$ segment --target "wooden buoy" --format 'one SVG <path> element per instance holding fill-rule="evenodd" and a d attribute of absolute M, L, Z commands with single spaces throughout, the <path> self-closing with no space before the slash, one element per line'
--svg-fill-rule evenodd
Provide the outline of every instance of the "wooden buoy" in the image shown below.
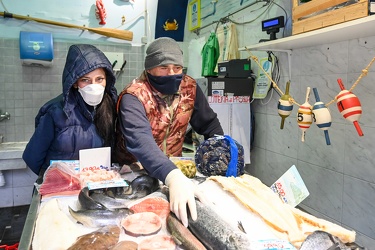
<path fill-rule="evenodd" d="M 313 114 L 313 119 L 317 126 L 324 131 L 327 146 L 328 145 L 330 145 L 330 140 L 328 132 L 328 129 L 331 125 L 332 118 L 329 110 L 324 103 L 320 101 L 320 98 L 318 93 L 317 88 L 313 88 L 313 91 L 315 96 L 316 102 L 313 106 L 312 112 Z"/>
<path fill-rule="evenodd" d="M 302 131 L 302 137 L 301 139 L 303 143 L 305 140 L 305 134 L 307 129 L 310 128 L 310 127 L 312 123 L 312 106 L 309 102 L 310 91 L 310 87 L 307 87 L 305 102 L 299 107 L 297 115 L 297 122 L 299 127 Z"/>
<path fill-rule="evenodd" d="M 291 113 L 293 109 L 293 103 L 292 103 L 288 100 L 290 99 L 289 90 L 290 86 L 290 82 L 289 80 L 286 84 L 286 89 L 285 94 L 280 97 L 278 104 L 278 113 L 281 117 L 282 118 L 280 126 L 280 129 L 283 129 L 285 120 Z"/>
<path fill-rule="evenodd" d="M 356 129 L 359 136 L 363 136 L 363 133 L 358 122 L 362 114 L 362 109 L 361 104 L 358 97 L 351 92 L 345 89 L 344 85 L 343 84 L 342 79 L 338 78 L 337 81 L 340 87 L 341 91 L 336 97 L 338 110 L 344 118 L 353 123 Z"/>

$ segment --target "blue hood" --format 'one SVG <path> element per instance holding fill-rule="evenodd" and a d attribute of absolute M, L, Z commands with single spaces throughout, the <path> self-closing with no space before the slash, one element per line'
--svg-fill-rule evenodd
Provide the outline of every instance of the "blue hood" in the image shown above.
<path fill-rule="evenodd" d="M 112 69 L 112 65 L 103 52 L 96 48 L 95 46 L 86 44 L 79 44 L 70 46 L 67 56 L 65 65 L 62 77 L 63 97 L 64 112 L 69 116 L 70 112 L 75 106 L 68 103 L 74 103 L 69 99 L 74 98 L 72 94 L 73 89 L 72 88 L 73 84 L 81 77 L 86 74 L 98 68 L 103 68 L 106 72 L 106 87 L 105 91 L 110 95 L 115 105 L 117 101 L 117 91 L 114 85 L 116 80 L 114 73 Z"/>

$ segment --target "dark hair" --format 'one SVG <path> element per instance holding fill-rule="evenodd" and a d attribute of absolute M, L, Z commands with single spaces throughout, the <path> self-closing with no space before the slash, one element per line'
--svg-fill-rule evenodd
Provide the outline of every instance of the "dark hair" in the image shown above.
<path fill-rule="evenodd" d="M 112 147 L 114 144 L 114 139 L 115 121 L 116 117 L 115 106 L 113 101 L 108 93 L 105 93 L 102 102 L 98 105 L 96 110 L 96 114 L 94 118 L 94 123 L 96 127 L 98 134 L 103 138 L 105 147 Z"/>

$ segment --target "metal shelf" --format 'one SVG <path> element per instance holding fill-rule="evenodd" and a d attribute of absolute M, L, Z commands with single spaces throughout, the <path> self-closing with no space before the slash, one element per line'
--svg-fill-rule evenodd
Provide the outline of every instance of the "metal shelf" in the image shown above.
<path fill-rule="evenodd" d="M 313 46 L 318 45 L 338 42 L 352 39 L 359 38 L 367 37 L 375 35 L 375 15 L 369 16 L 342 23 L 312 31 L 291 36 L 275 40 L 260 43 L 239 48 L 240 51 L 245 51 L 246 49 L 253 50 L 267 50 L 271 51 L 276 49 L 281 50 L 289 50 Z"/>

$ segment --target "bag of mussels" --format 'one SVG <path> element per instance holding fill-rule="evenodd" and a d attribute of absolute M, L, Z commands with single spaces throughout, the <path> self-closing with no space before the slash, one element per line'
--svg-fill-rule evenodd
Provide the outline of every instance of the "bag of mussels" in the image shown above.
<path fill-rule="evenodd" d="M 236 177 L 244 174 L 244 150 L 242 145 L 228 135 L 222 136 L 216 136 L 208 139 L 202 142 L 198 147 L 196 151 L 195 158 L 196 167 L 199 172 L 206 176 L 211 176 L 215 175 L 228 176 L 226 177 L 232 176 Z"/>

